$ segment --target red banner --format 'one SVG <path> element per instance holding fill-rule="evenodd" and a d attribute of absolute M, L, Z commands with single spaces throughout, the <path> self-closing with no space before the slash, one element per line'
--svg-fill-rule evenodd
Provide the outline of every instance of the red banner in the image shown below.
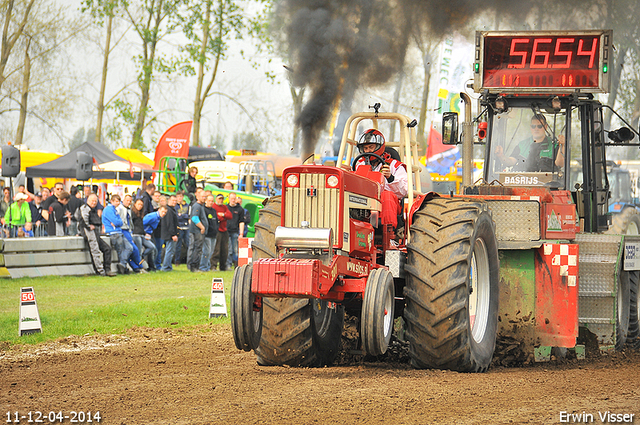
<path fill-rule="evenodd" d="M 444 145 L 442 142 L 442 138 L 441 134 L 437 130 L 432 127 L 430 130 L 427 143 L 428 144 L 427 148 L 426 157 L 427 159 L 437 154 L 453 148 L 456 146 Z"/>
<path fill-rule="evenodd" d="M 193 121 L 187 121 L 175 124 L 165 131 L 159 140 L 155 151 L 154 162 L 154 169 L 158 170 L 159 168 L 161 158 L 169 156 L 176 157 L 187 158 L 189 150 L 190 141 L 190 137 Z"/>

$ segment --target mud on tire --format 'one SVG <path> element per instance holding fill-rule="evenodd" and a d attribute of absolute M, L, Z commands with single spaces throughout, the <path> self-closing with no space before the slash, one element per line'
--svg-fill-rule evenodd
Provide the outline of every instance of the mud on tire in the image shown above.
<path fill-rule="evenodd" d="M 407 280 L 405 289 L 406 303 L 404 318 L 407 324 L 406 333 L 412 365 L 419 368 L 435 368 L 471 372 L 484 372 L 491 363 L 497 335 L 499 262 L 494 226 L 486 202 L 459 198 L 436 198 L 424 204 L 415 214 L 411 227 L 411 243 L 407 245 Z"/>
<path fill-rule="evenodd" d="M 331 309 L 326 301 L 291 298 L 277 298 L 263 297 L 262 335 L 259 346 L 255 350 L 259 365 L 281 365 L 315 367 L 331 364 L 339 353 L 344 316 L 344 311 L 342 305 Z M 252 244 L 253 260 L 261 258 L 274 258 L 276 254 L 274 234 L 275 228 L 281 224 L 281 196 L 270 197 L 264 208 L 260 210 L 260 220 L 255 224 L 256 234 Z"/>

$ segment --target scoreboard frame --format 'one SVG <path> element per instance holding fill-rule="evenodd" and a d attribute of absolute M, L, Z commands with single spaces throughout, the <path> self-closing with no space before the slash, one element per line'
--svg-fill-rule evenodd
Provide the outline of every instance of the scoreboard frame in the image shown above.
<path fill-rule="evenodd" d="M 477 31 L 475 38 L 474 87 L 475 92 L 504 93 L 534 93 L 547 94 L 580 92 L 585 93 L 608 93 L 610 89 L 610 64 L 613 58 L 612 41 L 612 30 L 584 30 L 580 31 Z"/>

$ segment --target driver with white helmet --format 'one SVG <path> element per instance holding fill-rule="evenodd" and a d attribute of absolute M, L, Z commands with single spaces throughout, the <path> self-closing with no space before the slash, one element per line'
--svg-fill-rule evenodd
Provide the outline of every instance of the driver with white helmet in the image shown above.
<path fill-rule="evenodd" d="M 408 184 L 408 178 L 405 164 L 395 159 L 387 152 L 385 152 L 385 139 L 382 133 L 375 129 L 369 129 L 362 134 L 357 145 L 360 154 L 369 154 L 359 159 L 356 165 L 356 169 L 370 162 L 372 171 L 378 171 L 386 178 L 384 189 L 382 195 L 382 205 L 381 220 L 383 225 L 390 224 L 395 228 L 397 227 L 397 216 L 402 213 L 399 200 L 407 196 Z"/>

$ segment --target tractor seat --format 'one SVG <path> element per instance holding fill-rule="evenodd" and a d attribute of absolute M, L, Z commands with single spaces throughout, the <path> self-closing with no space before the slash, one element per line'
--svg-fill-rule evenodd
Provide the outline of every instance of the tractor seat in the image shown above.
<path fill-rule="evenodd" d="M 397 150 L 391 147 L 387 146 L 385 148 L 385 157 L 387 153 L 391 158 L 401 162 L 401 159 L 399 154 Z"/>

